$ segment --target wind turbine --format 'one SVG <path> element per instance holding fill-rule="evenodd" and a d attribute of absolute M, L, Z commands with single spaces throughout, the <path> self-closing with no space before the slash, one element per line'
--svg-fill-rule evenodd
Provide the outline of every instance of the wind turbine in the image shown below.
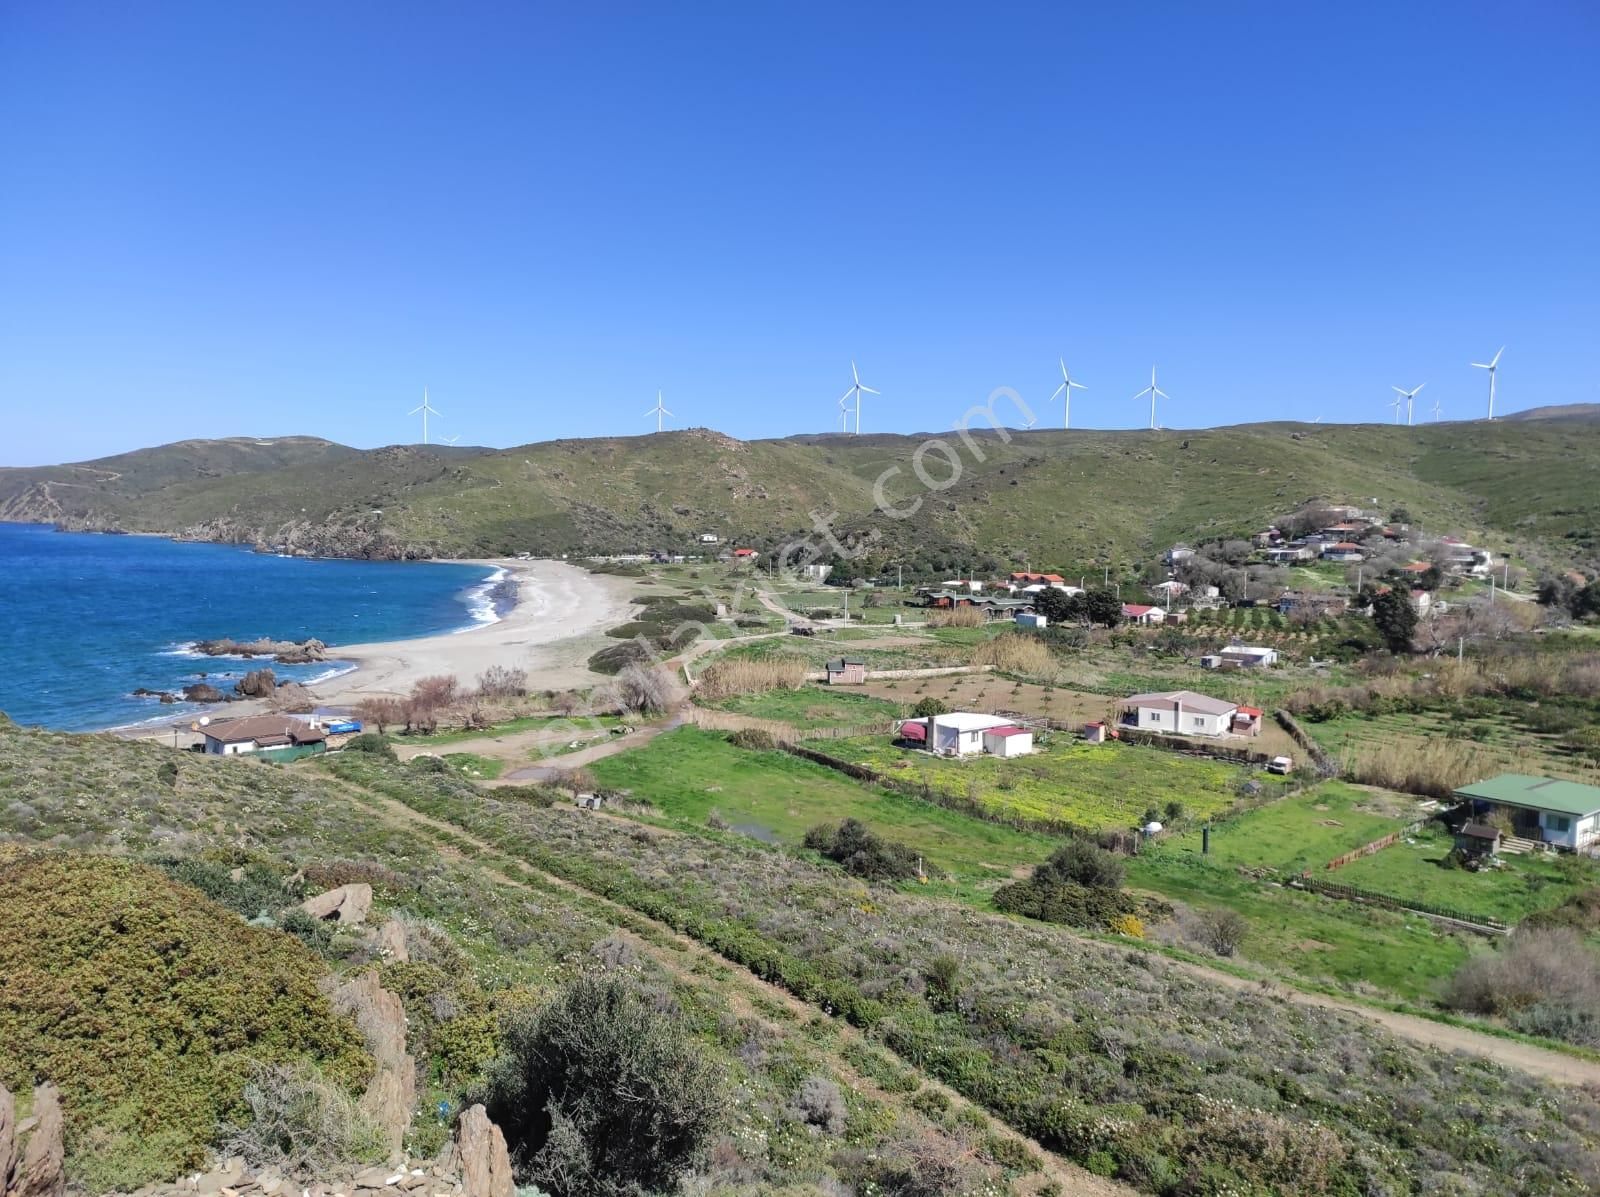
<path fill-rule="evenodd" d="M 1058 394 L 1064 398 L 1064 429 L 1070 428 L 1070 389 L 1087 389 L 1085 385 L 1072 380 L 1063 359 L 1058 359 L 1063 379 L 1062 383 L 1050 397 L 1052 402 Z"/>
<path fill-rule="evenodd" d="M 440 414 L 429 405 L 428 391 L 425 386 L 424 403 L 407 414 L 410 415 L 422 413 L 422 429 L 423 433 L 422 442 L 425 446 L 429 443 L 428 426 L 428 418 L 430 414 L 436 415 Z"/>
<path fill-rule="evenodd" d="M 443 438 L 440 443 L 454 446 L 459 440 L 461 434 L 456 434 L 458 435 L 447 438 Z"/>
<path fill-rule="evenodd" d="M 1156 379 L 1156 368 L 1153 364 L 1152 371 L 1152 380 L 1150 386 L 1139 392 L 1134 396 L 1135 400 L 1141 398 L 1148 394 L 1150 398 L 1151 408 L 1149 430 L 1155 430 L 1159 427 L 1156 422 L 1156 403 L 1157 397 L 1170 399 L 1169 395 L 1159 389 Z"/>
<path fill-rule="evenodd" d="M 880 394 L 881 393 L 861 383 L 855 362 L 851 361 L 853 384 L 840 399 L 841 407 L 853 396 L 854 402 L 855 426 L 855 434 L 859 435 L 860 427 L 861 397 L 862 393 Z"/>
<path fill-rule="evenodd" d="M 1442 406 L 1436 395 L 1431 412 L 1434 422 L 1439 422 L 1441 418 Z"/>
<path fill-rule="evenodd" d="M 1471 363 L 1472 367 L 1484 369 L 1488 372 L 1489 382 L 1488 419 L 1492 420 L 1494 416 L 1495 386 L 1495 378 L 1498 362 L 1504 350 L 1503 345 L 1493 357 L 1489 363 Z"/>
<path fill-rule="evenodd" d="M 1402 388 L 1396 387 L 1392 388 L 1397 394 L 1394 404 L 1396 411 L 1396 423 L 1399 423 L 1399 410 L 1402 400 L 1405 404 L 1407 417 L 1406 422 L 1409 427 L 1414 424 L 1414 398 L 1426 384 L 1424 383 L 1408 391 Z"/>
<path fill-rule="evenodd" d="M 670 411 L 664 408 L 662 392 L 658 389 L 658 398 L 657 403 L 654 408 L 650 409 L 646 413 L 647 416 L 652 414 L 656 416 L 657 426 L 656 431 L 659 433 L 663 431 L 662 417 L 673 415 Z"/>

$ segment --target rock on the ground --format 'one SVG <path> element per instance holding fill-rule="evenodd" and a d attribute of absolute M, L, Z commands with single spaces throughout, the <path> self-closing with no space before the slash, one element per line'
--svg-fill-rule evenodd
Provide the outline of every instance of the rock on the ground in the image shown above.
<path fill-rule="evenodd" d="M 506 1140 L 500 1128 L 489 1119 L 484 1106 L 474 1105 L 463 1112 L 458 1122 L 452 1153 L 454 1162 L 460 1171 L 463 1197 L 514 1197 L 515 1188 Z"/>
<path fill-rule="evenodd" d="M 16 1158 L 15 1139 L 16 1129 L 15 1104 L 13 1096 L 4 1086 L 0 1084 L 0 1196 L 8 1190 Z"/>
<path fill-rule="evenodd" d="M 63 1115 L 57 1090 L 52 1084 L 35 1087 L 33 1098 L 32 1130 L 22 1147 L 21 1155 L 4 1197 L 60 1197 L 65 1192 Z"/>
<path fill-rule="evenodd" d="M 374 933 L 373 946 L 376 951 L 392 960 L 399 962 L 409 962 L 409 949 L 404 924 L 392 918 L 387 921 Z"/>
<path fill-rule="evenodd" d="M 248 671 L 235 685 L 236 693 L 247 698 L 269 698 L 274 694 L 276 687 L 276 675 L 271 668 Z"/>
<path fill-rule="evenodd" d="M 300 907 L 312 917 L 323 920 L 332 919 L 344 924 L 359 925 L 366 920 L 372 901 L 372 889 L 369 883 L 359 882 L 341 886 L 318 895 L 303 902 Z"/>
<path fill-rule="evenodd" d="M 375 1060 L 375 1073 L 360 1101 L 360 1109 L 379 1127 L 385 1138 L 391 1159 L 398 1159 L 415 1100 L 415 1062 L 405 1049 L 405 1012 L 398 996 L 382 987 L 376 972 L 368 971 L 340 985 L 331 996 L 335 1008 L 353 1018 Z"/>

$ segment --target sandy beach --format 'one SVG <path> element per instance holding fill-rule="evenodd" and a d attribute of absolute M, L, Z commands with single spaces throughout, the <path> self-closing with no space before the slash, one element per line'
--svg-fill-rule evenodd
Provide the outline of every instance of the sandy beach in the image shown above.
<path fill-rule="evenodd" d="M 604 631 L 630 620 L 636 585 L 631 579 L 598 574 L 559 561 L 506 559 L 460 562 L 503 568 L 517 584 L 517 604 L 497 621 L 453 633 L 379 643 L 328 646 L 330 658 L 355 663 L 357 669 L 311 687 L 318 700 L 329 705 L 353 704 L 367 697 L 405 694 L 422 677 L 451 674 L 468 687 L 492 664 L 525 669 L 532 689 L 555 689 L 592 684 L 595 679 L 586 666 L 587 657 L 607 643 Z"/>

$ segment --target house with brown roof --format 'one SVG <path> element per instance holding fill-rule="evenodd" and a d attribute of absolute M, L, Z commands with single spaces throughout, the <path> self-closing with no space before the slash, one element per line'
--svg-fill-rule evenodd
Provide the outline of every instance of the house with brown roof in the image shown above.
<path fill-rule="evenodd" d="M 281 715 L 258 715 L 201 726 L 205 754 L 222 756 L 252 753 L 267 753 L 279 756 L 300 756 L 323 750 L 326 746 L 326 734 L 300 719 Z"/>
<path fill-rule="evenodd" d="M 1188 690 L 1134 694 L 1121 703 L 1122 723 L 1141 730 L 1190 736 L 1220 736 L 1234 732 L 1235 717 L 1240 709 L 1237 704 Z"/>

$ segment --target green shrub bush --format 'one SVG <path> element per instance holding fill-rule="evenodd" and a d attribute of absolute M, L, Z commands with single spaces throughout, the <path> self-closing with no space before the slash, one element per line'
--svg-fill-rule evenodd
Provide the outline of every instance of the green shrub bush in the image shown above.
<path fill-rule="evenodd" d="M 883 839 L 858 820 L 850 818 L 837 825 L 821 824 L 809 829 L 804 838 L 805 846 L 836 862 L 853 875 L 869 880 L 906 880 L 918 875 L 918 857 L 915 851 L 904 845 Z"/>
<path fill-rule="evenodd" d="M 249 1113 L 244 1087 L 260 1065 L 314 1061 L 335 1086 L 363 1085 L 371 1067 L 355 1027 L 337 1016 L 316 985 L 326 968 L 292 937 L 246 926 L 233 912 L 153 868 L 110 857 L 28 854 L 0 865 L 0 1082 L 21 1091 L 42 1077 L 59 1084 L 66 1116 L 69 1170 L 86 1188 L 131 1190 L 202 1164 L 222 1122 L 241 1123 Z"/>

